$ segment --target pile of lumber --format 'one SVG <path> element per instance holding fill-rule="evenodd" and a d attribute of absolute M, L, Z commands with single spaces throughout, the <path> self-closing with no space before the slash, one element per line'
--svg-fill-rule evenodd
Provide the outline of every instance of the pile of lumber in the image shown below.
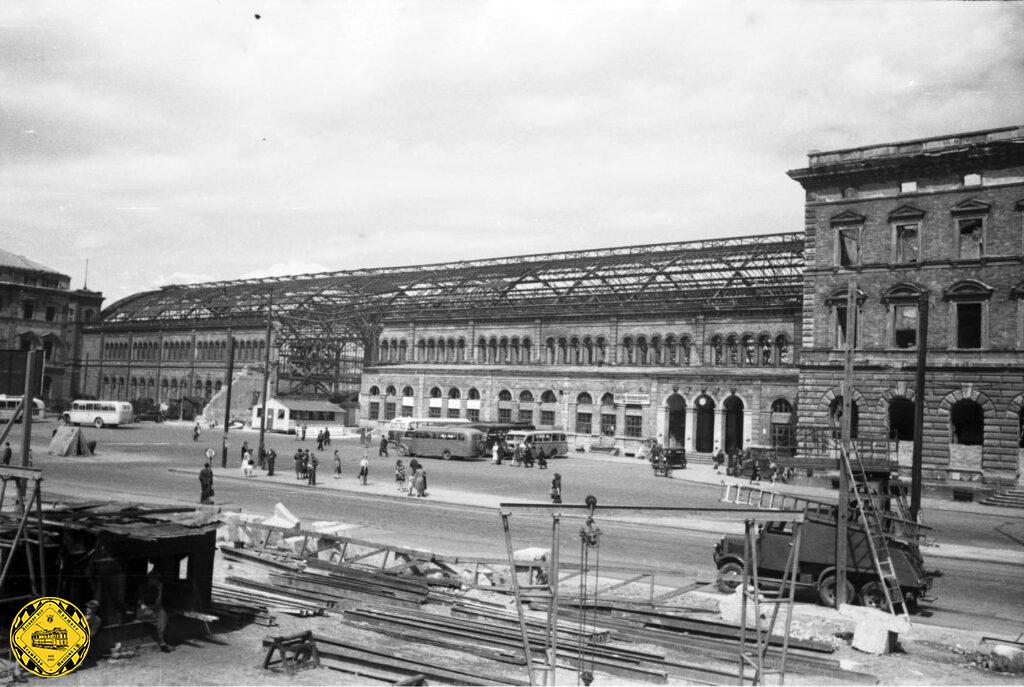
<path fill-rule="evenodd" d="M 212 588 L 213 613 L 221 618 L 234 620 L 238 622 L 251 621 L 268 626 L 275 625 L 276 621 L 272 613 L 283 613 L 303 617 L 322 614 L 334 604 L 306 594 L 298 594 L 253 580 L 235 576 L 229 576 L 226 584 L 215 583 Z"/>

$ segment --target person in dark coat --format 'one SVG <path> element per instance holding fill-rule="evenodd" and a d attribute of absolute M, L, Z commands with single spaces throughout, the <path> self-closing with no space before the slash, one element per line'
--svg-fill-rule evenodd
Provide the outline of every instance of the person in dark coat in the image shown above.
<path fill-rule="evenodd" d="M 330 434 L 329 429 L 325 428 L 323 431 L 323 437 L 324 445 L 328 447 L 331 445 L 331 438 Z"/>
<path fill-rule="evenodd" d="M 10 442 L 5 442 L 2 452 L 0 455 L 0 461 L 4 465 L 10 465 L 12 457 L 12 451 L 11 447 Z"/>
<path fill-rule="evenodd" d="M 382 435 L 380 442 L 379 449 L 379 456 L 389 457 L 388 448 L 388 441 L 386 436 Z"/>
<path fill-rule="evenodd" d="M 209 463 L 205 463 L 203 468 L 199 474 L 199 478 L 201 489 L 200 503 L 212 503 L 212 498 L 214 494 L 213 485 L 213 474 Z"/>
<path fill-rule="evenodd" d="M 552 480 L 550 494 L 553 503 L 558 504 L 562 504 L 561 493 L 562 486 L 561 483 L 561 477 L 559 473 L 555 473 Z"/>
<path fill-rule="evenodd" d="M 309 466 L 307 471 L 308 479 L 308 486 L 316 486 L 316 475 L 319 462 L 316 454 L 311 454 L 309 462 Z"/>
<path fill-rule="evenodd" d="M 270 449 L 267 455 L 267 476 L 274 476 L 274 472 L 277 455 L 275 449 Z"/>

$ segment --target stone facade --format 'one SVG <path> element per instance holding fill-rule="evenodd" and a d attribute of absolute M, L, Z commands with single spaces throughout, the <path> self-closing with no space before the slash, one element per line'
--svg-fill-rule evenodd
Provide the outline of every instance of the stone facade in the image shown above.
<path fill-rule="evenodd" d="M 98 319 L 103 295 L 86 289 L 70 290 L 70 277 L 20 256 L 0 250 L 0 348 L 27 350 L 33 348 L 42 349 L 44 357 L 42 396 L 44 400 L 70 399 L 80 394 L 82 390 L 76 385 L 79 363 L 82 357 L 80 336 L 83 325 Z"/>
<path fill-rule="evenodd" d="M 925 334 L 918 325 L 927 306 L 927 359 L 924 407 L 923 463 L 925 479 L 937 483 L 1010 484 L 1018 478 L 1024 454 L 1021 410 L 1024 376 L 1024 128 L 1016 127 L 847 150 L 809 154 L 809 167 L 789 172 L 806 189 L 806 267 L 799 397 L 801 425 L 836 426 L 845 348 L 848 289 L 856 287 L 857 315 L 854 391 L 858 438 L 898 453 L 908 467 L 914 426 L 907 424 L 917 400 L 914 388 L 918 345 Z"/>
<path fill-rule="evenodd" d="M 788 408 L 774 416 L 778 424 L 788 424 L 795 403 L 798 312 L 772 316 L 739 311 L 727 317 L 691 313 L 648 319 L 611 317 L 582 320 L 568 317 L 510 322 L 445 322 L 388 323 L 378 344 L 376 364 L 364 370 L 360 400 L 368 426 L 379 426 L 395 415 L 469 418 L 482 421 L 528 421 L 539 427 L 564 427 L 576 447 L 615 447 L 634 452 L 644 439 L 657 438 L 668 446 L 684 446 L 688 452 L 710 453 L 724 448 L 773 443 L 772 406 Z M 775 439 L 785 441 L 786 431 L 776 430 Z"/>

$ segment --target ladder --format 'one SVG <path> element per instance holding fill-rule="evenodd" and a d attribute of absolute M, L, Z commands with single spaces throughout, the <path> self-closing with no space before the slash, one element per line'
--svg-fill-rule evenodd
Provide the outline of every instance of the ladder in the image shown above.
<path fill-rule="evenodd" d="M 726 503 L 768 510 L 801 510 L 810 516 L 829 517 L 836 507 L 834 503 L 786 494 L 759 487 L 722 482 L 723 492 L 720 501 Z"/>
<path fill-rule="evenodd" d="M 856 449 L 841 446 L 841 463 L 850 481 L 850 490 L 856 505 L 856 514 L 865 532 L 873 564 L 880 582 L 880 589 L 885 599 L 889 611 L 894 615 L 900 615 L 909 618 L 907 605 L 900 589 L 899 584 L 894 568 L 881 518 L 869 488 L 863 464 Z"/>

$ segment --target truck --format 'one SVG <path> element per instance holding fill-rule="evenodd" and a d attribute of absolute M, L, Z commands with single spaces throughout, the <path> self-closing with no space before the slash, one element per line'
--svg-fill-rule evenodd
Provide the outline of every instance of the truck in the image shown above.
<path fill-rule="evenodd" d="M 798 588 L 814 590 L 823 605 L 834 607 L 836 598 L 836 570 L 837 508 L 833 505 L 808 511 L 802 527 L 800 555 L 797 577 Z M 867 533 L 852 517 L 848 525 L 846 599 L 868 606 L 888 610 L 885 594 L 874 566 Z M 937 572 L 925 572 L 923 559 L 917 542 L 905 541 L 886 535 L 886 541 L 900 588 L 908 611 L 916 610 L 919 601 L 925 599 Z M 794 536 L 793 523 L 768 521 L 762 525 L 756 539 L 759 578 L 781 580 Z M 713 558 L 718 571 L 718 587 L 725 592 L 734 589 L 742 583 L 744 565 L 744 537 L 740 535 L 725 535 L 715 544 Z"/>

